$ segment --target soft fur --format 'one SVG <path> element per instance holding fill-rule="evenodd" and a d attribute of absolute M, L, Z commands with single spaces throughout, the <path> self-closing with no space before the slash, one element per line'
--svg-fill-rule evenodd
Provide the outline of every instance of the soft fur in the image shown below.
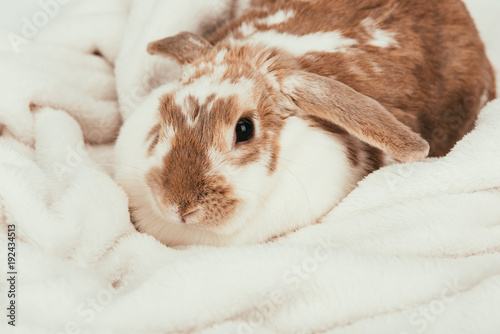
<path fill-rule="evenodd" d="M 471 130 L 480 108 L 495 96 L 494 75 L 473 22 L 463 4 L 457 0 L 443 1 L 436 5 L 423 1 L 372 0 L 359 2 L 315 0 L 311 1 L 271 1 L 259 3 L 235 20 L 205 38 L 186 32 L 151 43 L 147 47 L 150 53 L 170 57 L 185 66 L 183 77 L 177 85 L 169 84 L 156 90 L 122 129 L 117 148 L 119 167 L 116 178 L 130 195 L 132 215 L 138 229 L 153 235 L 168 245 L 197 244 L 223 245 L 260 242 L 315 222 L 334 207 L 364 176 L 393 159 L 403 162 L 416 161 L 425 157 L 445 155 L 459 138 Z M 234 129 L 237 121 L 244 117 L 251 118 L 255 124 L 255 135 L 249 142 L 234 145 Z"/>

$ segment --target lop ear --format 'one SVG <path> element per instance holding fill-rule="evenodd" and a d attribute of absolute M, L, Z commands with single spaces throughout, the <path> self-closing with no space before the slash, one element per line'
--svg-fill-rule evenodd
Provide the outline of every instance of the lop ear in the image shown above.
<path fill-rule="evenodd" d="M 340 126 L 350 134 L 390 155 L 395 159 L 402 162 L 408 162 L 420 160 L 426 157 L 429 151 L 429 145 L 422 137 L 400 122 L 378 102 L 358 92 L 346 85 L 335 80 L 307 72 L 299 72 L 287 77 L 282 82 L 281 90 L 300 110 Z"/>
<path fill-rule="evenodd" d="M 181 64 L 190 63 L 197 58 L 209 50 L 212 46 L 209 42 L 202 37 L 196 34 L 188 32 L 181 32 L 180 34 L 149 43 L 147 49 L 148 53 L 155 55 L 160 55 L 172 57 Z"/>

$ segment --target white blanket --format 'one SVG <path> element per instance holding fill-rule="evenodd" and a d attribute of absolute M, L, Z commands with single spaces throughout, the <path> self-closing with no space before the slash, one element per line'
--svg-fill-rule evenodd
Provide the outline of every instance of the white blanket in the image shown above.
<path fill-rule="evenodd" d="M 141 58 L 142 46 L 150 37 L 198 27 L 187 16 L 198 18 L 196 13 L 170 1 L 112 1 L 86 0 L 75 4 L 15 51 L 10 32 L 0 33 L 0 123 L 4 134 L 0 138 L 0 253 L 7 254 L 7 225 L 15 225 L 17 236 L 15 269 L 17 273 L 16 302 L 17 311 L 16 328 L 7 325 L 8 317 L 0 317 L 2 333 L 226 333 L 500 333 L 500 100 L 494 101 L 482 111 L 475 130 L 458 143 L 448 157 L 386 167 L 368 176 L 346 199 L 318 224 L 267 244 L 224 248 L 196 247 L 169 249 L 149 236 L 136 232 L 129 221 L 126 195 L 112 180 L 111 140 L 115 137 L 120 121 L 117 94 L 124 118 L 155 83 L 148 77 L 159 68 L 176 69 L 172 63 L 148 64 Z M 500 66 L 500 3 L 468 0 L 496 68 Z M 5 310 L 9 285 L 3 277 L 0 281 L 1 308 Z M 6 254 L 1 256 L 1 272 L 7 272 Z M 222 5 L 212 8 L 211 16 L 224 9 Z M 103 145 L 89 147 L 82 139 Z M 89 55 L 98 49 L 104 58 Z M 117 56 L 116 81 L 112 71 Z"/>

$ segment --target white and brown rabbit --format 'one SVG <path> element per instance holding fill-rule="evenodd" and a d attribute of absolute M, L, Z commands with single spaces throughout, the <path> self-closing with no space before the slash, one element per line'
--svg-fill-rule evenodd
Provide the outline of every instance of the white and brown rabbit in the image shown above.
<path fill-rule="evenodd" d="M 494 74 L 475 26 L 464 4 L 459 0 L 361 0 L 282 0 L 256 2 L 246 13 L 205 38 L 186 32 L 151 43 L 147 49 L 151 54 L 173 58 L 184 65 L 182 80 L 158 87 L 124 124 L 117 145 L 118 168 L 116 178 L 129 194 L 131 214 L 138 230 L 151 234 L 167 245 L 203 244 L 222 245 L 261 242 L 315 222 L 343 199 L 365 175 L 392 161 L 408 162 L 446 154 L 457 141 L 473 128 L 477 114 L 484 104 L 495 97 Z"/>

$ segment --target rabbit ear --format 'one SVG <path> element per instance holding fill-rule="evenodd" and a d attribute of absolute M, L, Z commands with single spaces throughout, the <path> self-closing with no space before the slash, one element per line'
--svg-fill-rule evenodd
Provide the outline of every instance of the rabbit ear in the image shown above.
<path fill-rule="evenodd" d="M 289 97 L 300 110 L 340 126 L 350 134 L 388 154 L 398 161 L 407 162 L 420 160 L 426 157 L 429 151 L 429 145 L 422 137 L 400 122 L 378 102 L 333 79 L 306 72 L 297 72 L 282 81 L 281 87 L 282 93 Z"/>
<path fill-rule="evenodd" d="M 212 48 L 212 45 L 202 37 L 196 34 L 188 32 L 181 32 L 180 34 L 149 43 L 147 49 L 148 53 L 172 57 L 181 64 L 190 63 L 194 60 L 199 57 L 207 51 Z"/>

